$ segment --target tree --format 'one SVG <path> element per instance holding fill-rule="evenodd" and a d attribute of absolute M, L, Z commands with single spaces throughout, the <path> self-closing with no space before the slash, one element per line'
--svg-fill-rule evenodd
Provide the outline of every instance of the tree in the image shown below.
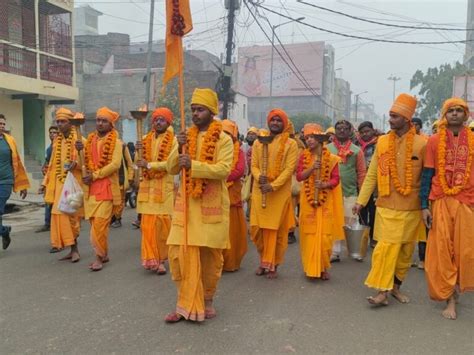
<path fill-rule="evenodd" d="M 441 108 L 444 101 L 452 96 L 453 86 L 453 80 L 454 76 L 462 75 L 466 73 L 466 67 L 457 61 L 452 67 L 451 64 L 444 64 L 439 67 L 429 68 L 425 74 L 421 70 L 417 70 L 410 81 L 410 90 L 419 87 L 418 92 L 421 98 L 419 102 L 419 117 L 424 121 L 428 121 L 439 118 Z"/>
<path fill-rule="evenodd" d="M 331 119 L 325 116 L 319 114 L 313 113 L 298 113 L 300 114 L 292 115 L 290 118 L 293 123 L 296 132 L 300 131 L 306 123 L 316 123 L 320 124 L 323 128 L 328 128 L 331 124 Z"/>

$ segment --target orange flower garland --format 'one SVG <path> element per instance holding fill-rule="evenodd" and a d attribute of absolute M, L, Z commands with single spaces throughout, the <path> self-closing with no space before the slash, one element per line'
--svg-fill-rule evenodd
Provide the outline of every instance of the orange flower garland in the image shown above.
<path fill-rule="evenodd" d="M 314 171 L 304 182 L 304 189 L 307 201 L 311 206 L 316 207 L 322 206 L 326 202 L 328 195 L 328 189 L 320 189 L 318 196 L 318 201 L 315 201 L 315 176 Z M 321 171 L 320 180 L 323 182 L 328 182 L 330 178 L 330 154 L 329 150 L 325 147 L 323 147 L 323 151 L 321 163 Z M 312 153 L 308 148 L 303 151 L 303 168 L 306 170 L 310 168 L 313 164 Z"/>
<path fill-rule="evenodd" d="M 92 157 L 92 142 L 98 138 L 97 132 L 93 132 L 89 134 L 86 145 L 85 150 L 85 156 L 86 164 L 87 168 L 90 173 L 94 172 L 100 169 L 109 164 L 112 160 L 112 158 L 118 136 L 117 130 L 113 129 L 107 134 L 105 141 L 99 163 L 95 164 Z"/>
<path fill-rule="evenodd" d="M 171 151 L 173 140 L 173 134 L 171 130 L 167 130 L 164 136 L 158 152 L 157 162 L 162 162 L 167 160 Z M 153 136 L 155 135 L 155 131 L 150 131 L 143 140 L 143 157 L 147 162 L 151 162 L 153 160 L 152 153 L 152 148 Z M 165 171 L 156 171 L 145 169 L 144 168 L 143 173 L 144 178 L 148 180 L 159 179 L 166 175 L 168 173 Z"/>
<path fill-rule="evenodd" d="M 439 135 L 438 156 L 439 178 L 440 184 L 445 195 L 455 195 L 459 193 L 465 187 L 468 182 L 470 178 L 473 155 L 474 155 L 474 134 L 471 130 L 466 127 L 463 128 L 466 132 L 468 139 L 468 156 L 467 161 L 466 168 L 463 181 L 461 185 L 450 187 L 446 179 L 446 148 L 447 142 L 446 125 L 444 124 L 440 124 L 438 130 Z"/>
<path fill-rule="evenodd" d="M 62 133 L 58 134 L 56 141 L 56 148 L 54 160 L 55 172 L 56 178 L 59 182 L 64 183 L 67 173 L 67 172 L 63 167 L 63 163 L 69 163 L 71 162 L 72 156 L 72 144 L 74 137 L 72 130 L 69 135 L 66 139 L 66 157 L 64 162 L 62 162 L 61 158 L 62 148 L 62 144 L 64 137 Z"/>
<path fill-rule="evenodd" d="M 283 161 L 283 156 L 285 151 L 285 147 L 287 142 L 289 138 L 289 133 L 283 133 L 281 134 L 280 143 L 279 150 L 278 150 L 276 159 L 274 163 L 275 164 L 271 164 L 271 168 L 268 169 L 267 177 L 270 182 L 275 180 L 279 175 L 281 172 L 281 165 Z"/>
<path fill-rule="evenodd" d="M 238 141 L 236 141 L 234 142 L 233 159 L 231 169 L 230 171 L 233 172 L 236 168 L 238 162 L 240 150 L 240 145 Z M 233 181 L 229 181 L 226 183 L 227 187 L 228 187 L 232 186 L 234 182 Z"/>
<path fill-rule="evenodd" d="M 204 136 L 202 145 L 200 151 L 199 161 L 210 164 L 214 163 L 214 161 L 217 145 L 222 129 L 222 125 L 219 121 L 213 120 Z M 190 170 L 186 170 L 186 187 L 187 194 L 195 198 L 200 198 L 207 184 L 207 179 L 190 178 Z M 188 152 L 192 161 L 197 159 L 197 142 L 199 130 L 196 126 L 192 126 L 187 133 Z"/>
<path fill-rule="evenodd" d="M 389 172 L 395 188 L 401 195 L 406 196 L 411 193 L 412 189 L 413 175 L 412 166 L 413 168 L 413 163 L 411 158 L 413 151 L 413 146 L 416 133 L 414 125 L 412 126 L 407 134 L 407 143 L 405 157 L 405 185 L 406 186 L 402 187 L 398 174 L 396 163 L 396 150 L 395 143 L 396 135 L 394 131 L 389 132 L 389 148 L 388 152 L 389 156 Z"/>

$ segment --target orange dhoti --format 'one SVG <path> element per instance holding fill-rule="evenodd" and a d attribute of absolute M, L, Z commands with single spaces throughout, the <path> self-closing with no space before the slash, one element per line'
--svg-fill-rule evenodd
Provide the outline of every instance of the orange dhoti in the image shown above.
<path fill-rule="evenodd" d="M 116 220 L 120 220 L 122 216 L 123 211 L 125 207 L 125 189 L 123 185 L 121 185 L 120 188 L 121 199 L 120 200 L 120 204 L 117 205 L 113 207 L 113 216 L 114 216 Z"/>
<path fill-rule="evenodd" d="M 168 258 L 168 247 L 166 243 L 169 233 L 171 225 L 171 219 L 169 215 L 160 215 L 142 214 L 141 219 L 141 229 L 142 233 L 141 250 L 141 254 L 142 264 L 145 269 L 155 269 Z"/>
<path fill-rule="evenodd" d="M 60 249 L 77 244 L 76 243 L 76 239 L 79 235 L 80 231 L 80 223 L 81 217 L 76 215 L 72 216 L 64 214 L 51 214 L 51 230 L 50 234 L 52 247 Z"/>
<path fill-rule="evenodd" d="M 102 258 L 107 257 L 108 251 L 108 239 L 109 227 L 111 218 L 92 217 L 90 219 L 91 227 L 91 231 L 90 240 L 96 255 Z"/>
<path fill-rule="evenodd" d="M 222 249 L 218 249 L 188 245 L 186 251 L 184 251 L 184 246 L 174 245 L 169 245 L 169 260 L 172 278 L 176 283 L 178 291 L 176 313 L 187 319 L 195 321 L 204 321 L 205 317 L 205 300 L 212 300 L 222 273 L 223 262 Z"/>
<path fill-rule="evenodd" d="M 240 206 L 231 206 L 230 209 L 229 236 L 231 247 L 232 248 L 223 250 L 224 264 L 223 271 L 235 271 L 240 268 L 241 262 L 247 251 L 247 228 L 243 208 Z"/>
<path fill-rule="evenodd" d="M 474 219 L 474 208 L 462 203 L 453 197 L 444 197 L 433 202 L 433 224 L 429 234 L 427 245 L 425 269 L 430 298 L 440 301 L 449 299 L 455 290 L 457 284 L 461 292 L 466 291 L 474 291 L 474 231 L 471 224 Z"/>

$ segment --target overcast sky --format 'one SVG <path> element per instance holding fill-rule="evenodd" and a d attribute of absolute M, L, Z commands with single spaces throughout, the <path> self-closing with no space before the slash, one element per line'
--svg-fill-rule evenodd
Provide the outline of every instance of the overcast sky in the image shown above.
<path fill-rule="evenodd" d="M 386 79 L 392 74 L 402 79 L 397 82 L 397 93 L 409 91 L 409 83 L 412 76 L 417 69 L 425 70 L 430 67 L 463 60 L 465 44 L 425 45 L 393 44 L 372 42 L 367 40 L 353 39 L 327 33 L 299 24 L 292 24 L 279 27 L 277 34 L 285 44 L 310 41 L 325 41 L 334 46 L 336 54 L 336 68 L 342 68 L 336 75 L 350 81 L 352 93 L 369 92 L 360 96 L 361 100 L 375 104 L 377 112 L 381 114 L 388 112 L 392 99 L 392 82 Z M 306 2 L 313 3 L 363 18 L 393 24 L 413 26 L 433 26 L 451 28 L 465 28 L 467 15 L 467 0 L 432 1 L 426 0 L 410 1 L 362 1 L 358 0 L 344 1 L 324 1 L 306 0 Z M 262 5 L 294 18 L 305 16 L 304 21 L 322 28 L 343 33 L 372 38 L 381 38 L 404 41 L 450 41 L 463 40 L 467 37 L 465 31 L 402 29 L 363 22 L 327 12 L 299 3 L 295 0 L 265 0 Z M 150 0 L 98 0 L 94 1 L 76 0 L 76 6 L 90 5 L 104 14 L 99 21 L 99 33 L 116 32 L 129 33 L 132 41 L 147 41 Z M 193 49 L 205 49 L 219 56 L 224 51 L 226 25 L 225 18 L 224 0 L 191 0 L 194 28 L 185 42 L 186 46 Z M 268 44 L 268 41 L 250 15 L 244 4 L 237 15 L 237 47 L 258 44 Z M 164 21 L 165 0 L 156 0 L 154 39 L 163 39 L 165 34 Z M 259 10 L 262 15 L 266 15 L 272 24 L 279 24 L 288 20 L 263 10 Z M 263 18 L 260 22 L 265 25 Z"/>

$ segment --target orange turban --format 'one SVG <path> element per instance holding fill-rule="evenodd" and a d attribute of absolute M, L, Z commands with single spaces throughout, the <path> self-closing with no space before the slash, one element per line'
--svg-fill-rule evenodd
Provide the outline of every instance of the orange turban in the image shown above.
<path fill-rule="evenodd" d="M 329 127 L 326 131 L 325 133 L 328 134 L 335 134 L 335 128 L 333 127 Z"/>
<path fill-rule="evenodd" d="M 237 124 L 234 121 L 227 119 L 221 121 L 222 123 L 222 125 L 223 131 L 228 133 L 235 139 L 239 138 L 238 137 L 238 128 Z"/>
<path fill-rule="evenodd" d="M 276 116 L 280 117 L 283 121 L 284 126 L 284 130 L 288 127 L 289 123 L 289 119 L 287 114 L 286 113 L 286 112 L 281 109 L 280 109 L 277 108 L 270 111 L 267 116 L 267 124 L 269 123 L 272 118 Z"/>
<path fill-rule="evenodd" d="M 119 119 L 120 115 L 120 114 L 111 110 L 107 107 L 102 107 L 97 110 L 96 115 L 97 118 L 102 118 L 107 119 L 113 126 L 118 119 Z"/>
<path fill-rule="evenodd" d="M 214 115 L 217 115 L 219 111 L 218 104 L 218 97 L 216 92 L 211 89 L 204 89 L 196 88 L 193 93 L 191 100 L 191 104 L 196 104 L 204 106 L 210 110 Z"/>
<path fill-rule="evenodd" d="M 305 123 L 303 130 L 304 136 L 311 135 L 323 135 L 324 133 L 321 126 L 319 124 L 313 123 L 307 123 L 306 125 Z"/>
<path fill-rule="evenodd" d="M 392 105 L 390 112 L 393 112 L 403 117 L 411 123 L 411 120 L 415 112 L 417 104 L 417 100 L 415 97 L 405 93 L 401 93 L 396 99 Z"/>
<path fill-rule="evenodd" d="M 258 134 L 258 129 L 255 127 L 253 126 L 248 129 L 247 134 L 249 133 L 253 133 Z"/>
<path fill-rule="evenodd" d="M 164 119 L 168 122 L 166 123 L 171 124 L 173 120 L 174 116 L 172 111 L 165 107 L 159 107 L 161 108 L 157 108 L 152 112 L 151 119 L 153 124 L 159 117 L 165 118 Z"/>
<path fill-rule="evenodd" d="M 469 119 L 469 108 L 466 102 L 466 101 L 461 98 L 455 97 L 448 99 L 443 103 L 443 106 L 441 112 L 441 118 L 445 118 L 447 112 L 450 108 L 458 106 L 463 108 L 466 114 L 465 120 Z"/>
<path fill-rule="evenodd" d="M 66 108 L 62 107 L 56 111 L 55 116 L 56 120 L 70 120 L 74 118 L 74 113 L 70 110 Z"/>

